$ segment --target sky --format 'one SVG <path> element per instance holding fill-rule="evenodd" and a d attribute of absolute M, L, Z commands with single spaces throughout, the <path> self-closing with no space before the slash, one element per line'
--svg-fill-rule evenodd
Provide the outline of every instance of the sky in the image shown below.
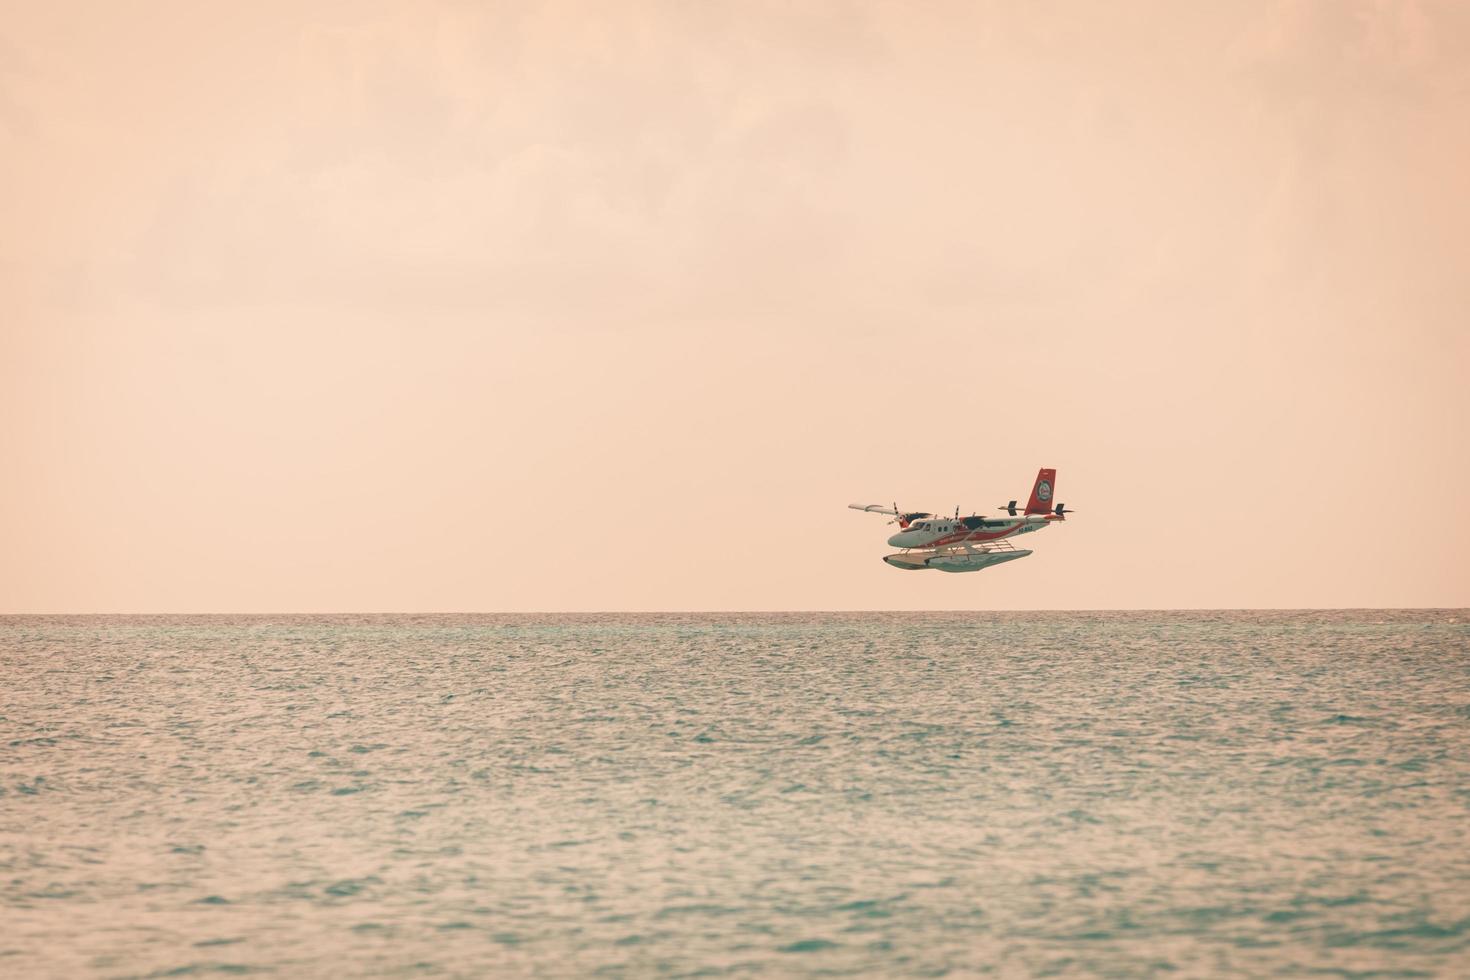
<path fill-rule="evenodd" d="M 1164 608 L 1470 606 L 1470 7 L 1457 2 L 759 3 L 22 2 L 0 2 L 0 613 Z M 1027 539 L 1034 556 L 973 575 L 910 574 L 880 563 L 891 528 L 847 503 L 981 514 L 1026 493 L 1044 465 L 1075 518 Z"/>

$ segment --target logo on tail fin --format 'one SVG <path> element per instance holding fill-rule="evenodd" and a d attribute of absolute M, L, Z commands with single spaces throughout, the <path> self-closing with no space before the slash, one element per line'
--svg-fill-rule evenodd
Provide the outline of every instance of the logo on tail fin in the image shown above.
<path fill-rule="evenodd" d="M 1049 482 L 1043 480 L 1037 484 L 1036 493 L 1038 500 L 1045 502 L 1051 500 L 1051 487 Z"/>

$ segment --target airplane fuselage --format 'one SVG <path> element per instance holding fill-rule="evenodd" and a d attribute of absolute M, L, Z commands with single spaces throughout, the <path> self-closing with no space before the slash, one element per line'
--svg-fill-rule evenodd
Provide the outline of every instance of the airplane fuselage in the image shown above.
<path fill-rule="evenodd" d="M 1052 522 L 1062 519 L 1055 515 L 1032 515 L 1012 518 L 925 518 L 913 522 L 888 539 L 889 546 L 907 549 L 924 549 L 954 547 L 993 542 L 1042 529 Z"/>

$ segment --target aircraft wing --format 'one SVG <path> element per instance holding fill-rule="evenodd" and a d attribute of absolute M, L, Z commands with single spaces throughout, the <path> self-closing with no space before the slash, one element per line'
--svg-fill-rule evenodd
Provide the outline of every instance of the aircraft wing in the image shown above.
<path fill-rule="evenodd" d="M 867 505 L 857 504 L 849 504 L 848 508 L 866 512 L 884 514 L 897 517 L 899 513 L 896 509 L 879 504 L 871 504 Z"/>

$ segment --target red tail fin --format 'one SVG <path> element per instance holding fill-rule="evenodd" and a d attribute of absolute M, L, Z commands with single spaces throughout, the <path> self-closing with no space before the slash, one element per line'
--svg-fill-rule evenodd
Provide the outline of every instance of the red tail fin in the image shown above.
<path fill-rule="evenodd" d="M 1025 511 L 1025 515 L 1047 514 L 1052 511 L 1055 488 L 1055 481 L 1056 473 L 1055 469 L 1042 468 L 1039 472 Z"/>

